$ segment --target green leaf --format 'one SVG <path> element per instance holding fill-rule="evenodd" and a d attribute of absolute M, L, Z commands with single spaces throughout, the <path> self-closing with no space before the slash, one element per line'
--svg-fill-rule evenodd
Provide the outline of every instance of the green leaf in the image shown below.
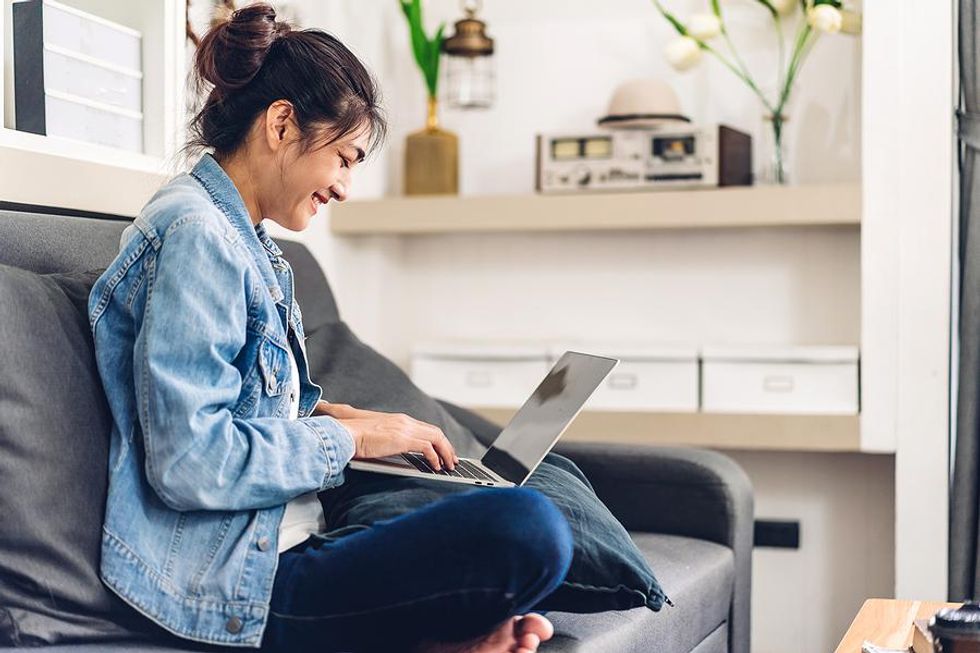
<path fill-rule="evenodd" d="M 687 30 L 683 24 L 665 9 L 659 0 L 652 0 L 654 5 L 667 20 L 673 25 L 675 29 L 680 35 L 685 36 L 688 34 Z"/>
<path fill-rule="evenodd" d="M 681 22 L 668 12 L 663 12 L 666 18 L 674 27 L 679 34 L 683 36 L 687 36 L 688 32 L 685 26 Z"/>
<path fill-rule="evenodd" d="M 719 0 L 711 0 L 711 7 L 713 12 L 715 16 L 721 18 L 720 4 Z"/>
<path fill-rule="evenodd" d="M 772 4 L 769 0 L 755 0 L 760 4 L 764 6 L 771 14 L 774 19 L 778 16 L 778 12 L 776 8 Z"/>
<path fill-rule="evenodd" d="M 829 5 L 834 7 L 838 9 L 842 9 L 843 3 L 839 0 L 813 0 L 813 6 L 822 5 Z"/>
<path fill-rule="evenodd" d="M 439 62 L 441 56 L 442 34 L 446 23 L 441 24 L 436 33 L 434 38 L 430 40 L 424 30 L 421 4 L 421 0 L 399 0 L 399 4 L 408 22 L 414 58 L 421 71 L 430 95 L 435 97 L 437 89 Z"/>

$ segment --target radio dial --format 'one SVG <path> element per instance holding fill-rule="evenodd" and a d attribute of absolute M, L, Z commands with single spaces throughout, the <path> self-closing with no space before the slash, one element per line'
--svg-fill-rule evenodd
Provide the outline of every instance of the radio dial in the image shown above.
<path fill-rule="evenodd" d="M 581 187 L 588 186 L 591 181 L 591 172 L 586 166 L 577 166 L 571 174 L 572 180 L 575 185 Z"/>

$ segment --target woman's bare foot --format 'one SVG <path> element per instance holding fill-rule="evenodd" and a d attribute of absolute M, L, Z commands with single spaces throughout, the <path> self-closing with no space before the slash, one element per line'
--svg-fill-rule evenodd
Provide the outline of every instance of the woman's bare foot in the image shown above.
<path fill-rule="evenodd" d="M 535 653 L 540 643 L 553 637 L 554 627 L 544 616 L 534 613 L 525 615 L 512 617 L 498 626 L 491 632 L 476 639 L 458 643 L 440 643 L 430 642 L 424 643 L 415 649 L 419 653 Z"/>

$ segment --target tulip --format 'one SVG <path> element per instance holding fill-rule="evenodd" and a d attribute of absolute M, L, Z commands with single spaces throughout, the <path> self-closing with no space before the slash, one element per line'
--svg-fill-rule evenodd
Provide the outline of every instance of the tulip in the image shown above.
<path fill-rule="evenodd" d="M 722 28 L 722 24 L 720 18 L 714 14 L 704 13 L 699 13 L 692 16 L 687 26 L 688 34 L 696 39 L 705 40 L 718 36 L 721 32 Z"/>
<path fill-rule="evenodd" d="M 810 8 L 807 13 L 807 18 L 809 25 L 820 31 L 828 33 L 835 33 L 840 31 L 843 21 L 843 17 L 839 9 L 829 4 L 821 4 Z"/>
<path fill-rule="evenodd" d="M 678 71 L 685 71 L 693 67 L 700 61 L 702 54 L 701 48 L 696 40 L 688 36 L 682 36 L 668 43 L 665 49 L 665 56 L 668 62 Z"/>
<path fill-rule="evenodd" d="M 798 4 L 798 0 L 770 0 L 770 3 L 777 12 L 781 15 L 788 15 L 794 12 Z"/>

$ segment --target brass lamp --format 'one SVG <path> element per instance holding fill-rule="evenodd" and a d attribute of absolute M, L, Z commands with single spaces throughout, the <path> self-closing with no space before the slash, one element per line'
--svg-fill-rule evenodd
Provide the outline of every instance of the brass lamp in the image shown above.
<path fill-rule="evenodd" d="M 466 16 L 455 23 L 455 33 L 444 40 L 442 49 L 447 55 L 447 86 L 446 99 L 450 106 L 461 109 L 488 108 L 493 105 L 495 79 L 493 55 L 495 42 L 486 33 L 486 24 L 475 17 L 482 6 L 481 0 L 465 0 L 461 3 Z"/>

